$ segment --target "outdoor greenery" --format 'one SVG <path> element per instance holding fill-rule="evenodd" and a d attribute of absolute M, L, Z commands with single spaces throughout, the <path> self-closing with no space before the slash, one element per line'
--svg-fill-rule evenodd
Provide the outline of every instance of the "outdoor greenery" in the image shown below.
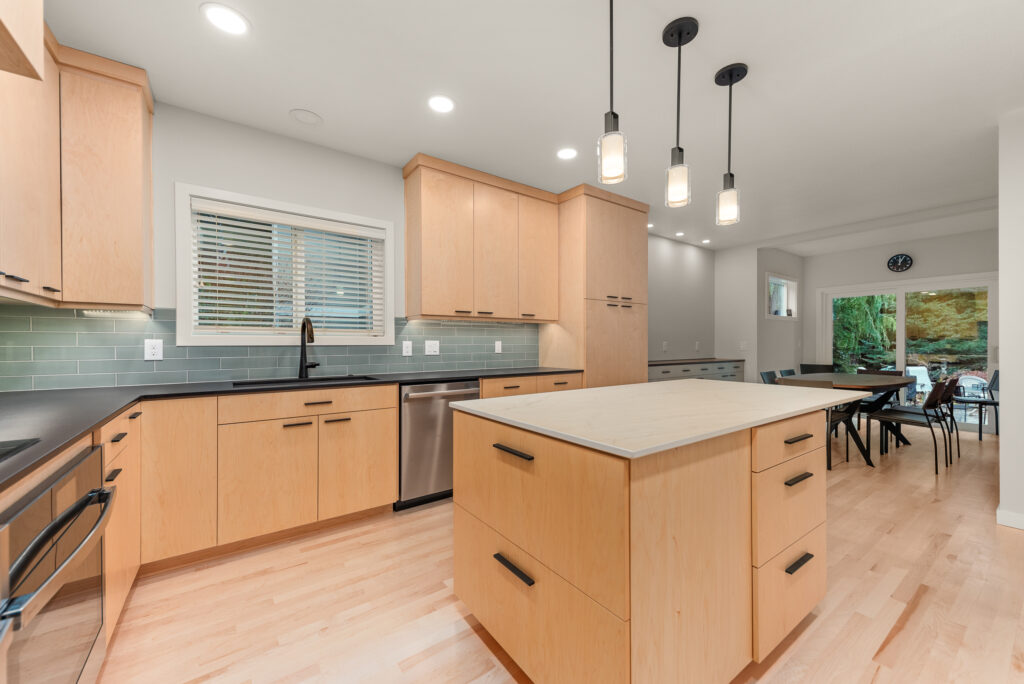
<path fill-rule="evenodd" d="M 837 298 L 833 300 L 833 363 L 838 371 L 855 373 L 858 368 L 877 370 L 895 364 L 896 336 L 896 296 L 892 294 Z"/>

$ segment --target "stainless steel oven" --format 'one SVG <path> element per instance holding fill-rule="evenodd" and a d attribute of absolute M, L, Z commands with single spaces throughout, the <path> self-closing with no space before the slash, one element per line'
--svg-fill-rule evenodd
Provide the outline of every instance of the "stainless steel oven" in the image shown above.
<path fill-rule="evenodd" d="M 35 488 L 0 514 L 0 569 L 0 606 L 0 684 L 95 682 L 105 653 L 103 602 L 102 537 L 115 501 L 115 487 L 104 487 L 101 448 L 96 446 L 71 457 L 56 482 Z"/>

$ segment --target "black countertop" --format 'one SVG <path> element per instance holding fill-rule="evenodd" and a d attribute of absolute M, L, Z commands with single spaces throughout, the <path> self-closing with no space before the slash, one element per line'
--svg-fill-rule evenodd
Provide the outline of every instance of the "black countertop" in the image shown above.
<path fill-rule="evenodd" d="M 36 438 L 38 442 L 0 462 L 0 490 L 59 451 L 93 430 L 131 404 L 144 399 L 179 398 L 237 393 L 249 393 L 352 386 L 431 383 L 497 377 L 575 373 L 581 370 L 540 367 L 511 368 L 377 374 L 354 379 L 341 376 L 327 381 L 283 383 L 271 380 L 266 384 L 250 383 L 239 385 L 229 382 L 188 383 L 80 389 L 0 392 L 0 442 Z"/>

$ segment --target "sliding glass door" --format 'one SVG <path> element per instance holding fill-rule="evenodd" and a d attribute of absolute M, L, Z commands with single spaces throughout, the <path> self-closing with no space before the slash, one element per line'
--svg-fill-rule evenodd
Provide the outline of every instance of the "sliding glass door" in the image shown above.
<path fill-rule="evenodd" d="M 897 318 L 896 295 L 891 293 L 832 298 L 832 333 L 833 343 L 832 356 L 834 368 L 840 372 L 856 373 L 858 369 L 876 370 L 895 367 L 897 350 Z"/>

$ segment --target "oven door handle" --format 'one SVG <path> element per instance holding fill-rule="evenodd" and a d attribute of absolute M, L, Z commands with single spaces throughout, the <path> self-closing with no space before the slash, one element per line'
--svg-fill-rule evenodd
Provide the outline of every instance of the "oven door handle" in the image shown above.
<path fill-rule="evenodd" d="M 24 572 L 32 558 L 67 524 L 92 505 L 103 504 L 103 510 L 91 529 L 68 556 L 35 591 L 10 599 L 4 607 L 0 619 L 11 620 L 14 631 L 22 629 L 35 617 L 63 585 L 65 576 L 72 571 L 72 564 L 80 555 L 85 556 L 99 544 L 110 517 L 110 513 L 116 498 L 116 487 L 93 489 L 77 501 L 44 528 L 12 565 L 10 575 L 12 588 Z"/>
<path fill-rule="evenodd" d="M 446 390 L 426 392 L 405 393 L 403 398 L 408 401 L 418 399 L 457 396 L 463 396 L 479 393 L 479 388 L 465 388 L 467 389 Z"/>

